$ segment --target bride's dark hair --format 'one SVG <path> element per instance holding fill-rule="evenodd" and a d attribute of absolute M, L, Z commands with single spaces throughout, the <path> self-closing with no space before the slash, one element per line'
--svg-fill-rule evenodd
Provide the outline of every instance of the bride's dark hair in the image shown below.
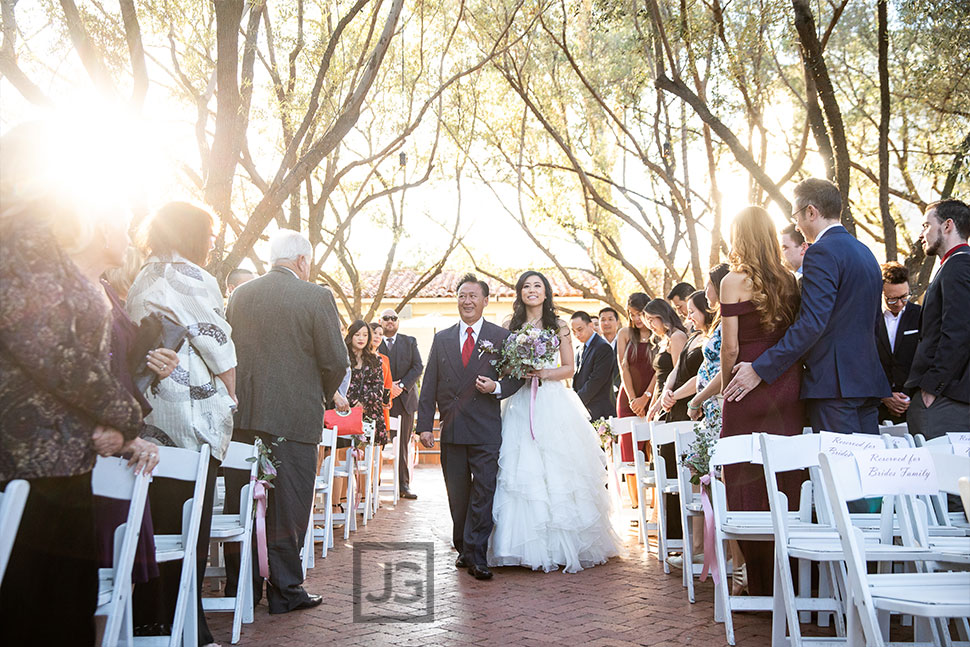
<path fill-rule="evenodd" d="M 545 329 L 559 330 L 559 326 L 556 309 L 553 303 L 553 294 L 551 286 L 547 278 L 541 272 L 530 270 L 525 272 L 520 276 L 515 285 L 515 297 L 513 305 L 513 313 L 508 329 L 514 331 L 523 327 L 527 319 L 526 308 L 521 296 L 524 284 L 530 277 L 535 276 L 541 280 L 545 291 L 545 296 L 542 306 L 542 312 L 541 327 Z"/>

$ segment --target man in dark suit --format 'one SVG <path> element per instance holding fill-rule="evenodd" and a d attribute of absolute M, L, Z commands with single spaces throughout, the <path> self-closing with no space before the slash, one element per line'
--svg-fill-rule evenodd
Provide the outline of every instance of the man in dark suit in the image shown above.
<path fill-rule="evenodd" d="M 490 579 L 492 574 L 487 565 L 486 550 L 493 525 L 492 514 L 502 430 L 500 399 L 515 394 L 523 381 L 510 378 L 500 379 L 480 343 L 487 340 L 498 350 L 509 334 L 507 330 L 484 320 L 483 313 L 488 302 L 489 286 L 468 273 L 457 286 L 460 323 L 440 332 L 435 336 L 428 360 L 419 401 L 417 427 L 423 445 L 431 449 L 435 443 L 432 431 L 436 407 L 440 415 L 441 449 L 440 455 L 453 524 L 453 541 L 458 554 L 455 567 L 464 568 L 477 579 Z"/>
<path fill-rule="evenodd" d="M 239 358 L 237 369 L 238 408 L 233 439 L 252 444 L 258 437 L 271 451 L 278 473 L 268 491 L 266 522 L 269 570 L 267 599 L 271 615 L 314 607 L 322 602 L 321 596 L 308 594 L 303 588 L 303 573 L 300 552 L 306 533 L 314 492 L 318 447 L 321 437 L 325 401 L 333 395 L 345 374 L 349 361 L 333 296 L 330 290 L 309 282 L 313 249 L 308 240 L 297 232 L 284 229 L 273 236 L 270 243 L 271 272 L 237 287 L 228 304 L 227 315 Z M 249 471 L 226 470 L 226 493 L 225 512 L 238 512 L 238 492 L 248 481 Z M 235 594 L 238 578 L 238 557 L 227 547 L 227 591 Z M 261 598 L 261 581 L 254 567 L 256 601 Z"/>
<path fill-rule="evenodd" d="M 392 403 L 390 417 L 401 416 L 401 427 L 399 443 L 399 479 L 401 496 L 406 499 L 416 499 L 417 495 L 413 494 L 409 488 L 410 471 L 408 463 L 408 446 L 410 442 L 418 400 L 417 382 L 422 374 L 423 366 L 416 338 L 399 333 L 399 318 L 396 310 L 388 309 L 381 314 L 381 325 L 384 331 L 384 340 L 378 350 L 389 358 L 393 384 L 391 388 Z"/>
<path fill-rule="evenodd" d="M 616 409 L 616 402 L 621 384 L 619 364 L 616 358 L 616 346 L 620 325 L 620 318 L 618 313 L 614 308 L 607 306 L 599 311 L 599 315 L 601 328 L 601 334 L 610 347 L 616 361 L 616 369 L 612 378 L 611 401 L 612 402 L 611 415 L 615 415 Z"/>
<path fill-rule="evenodd" d="M 610 345 L 592 327 L 589 314 L 583 311 L 577 311 L 572 315 L 571 326 L 574 336 L 583 344 L 578 357 L 578 367 L 573 379 L 573 388 L 583 402 L 593 419 L 608 418 L 616 413 L 611 397 L 613 376 L 616 369 L 616 357 Z"/>
<path fill-rule="evenodd" d="M 875 333 L 880 360 L 892 391 L 892 396 L 883 398 L 879 408 L 879 421 L 888 420 L 896 424 L 905 422 L 907 410 L 910 404 L 910 397 L 904 386 L 909 374 L 918 341 L 921 307 L 914 303 L 909 303 L 910 289 L 908 281 L 908 270 L 899 262 L 888 262 L 882 265 L 884 309 L 881 318 L 877 320 Z"/>
<path fill-rule="evenodd" d="M 804 401 L 814 431 L 825 430 L 846 433 L 878 433 L 878 406 L 880 399 L 892 393 L 879 361 L 873 330 L 880 313 L 882 282 L 879 266 L 871 251 L 847 232 L 840 222 L 842 202 L 838 188 L 827 180 L 808 178 L 794 188 L 795 208 L 792 217 L 798 228 L 812 244 L 804 255 L 801 305 L 798 317 L 779 342 L 760 355 L 753 363 L 741 362 L 734 367 L 735 376 L 724 391 L 725 399 L 740 400 L 763 380 L 771 384 L 795 363 L 805 359 L 800 396 Z"/>
<path fill-rule="evenodd" d="M 906 415 L 911 434 L 921 433 L 929 439 L 953 431 L 970 431 L 970 326 L 967 321 L 970 310 L 970 247 L 966 244 L 970 233 L 970 208 L 962 201 L 950 199 L 929 205 L 925 211 L 922 241 L 927 256 L 941 256 L 941 265 L 924 296 L 920 337 L 906 387 L 913 389 L 912 402 Z"/>

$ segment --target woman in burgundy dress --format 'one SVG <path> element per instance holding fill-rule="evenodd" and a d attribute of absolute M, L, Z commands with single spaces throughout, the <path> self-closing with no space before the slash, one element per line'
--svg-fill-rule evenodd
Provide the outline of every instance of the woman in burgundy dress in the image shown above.
<path fill-rule="evenodd" d="M 617 337 L 617 358 L 621 373 L 621 386 L 617 400 L 617 417 L 645 416 L 653 394 L 656 382 L 653 360 L 653 349 L 650 342 L 651 332 L 643 316 L 643 312 L 650 299 L 645 293 L 634 293 L 629 296 L 627 306 L 630 323 L 628 327 L 621 329 Z M 621 457 L 623 461 L 630 462 L 634 460 L 632 436 L 628 434 L 620 438 Z M 637 485 L 632 479 L 627 479 L 628 489 L 635 508 L 638 504 Z M 649 458 L 648 442 L 643 442 L 639 448 Z"/>
<path fill-rule="evenodd" d="M 720 296 L 722 325 L 721 367 L 722 384 L 727 384 L 737 361 L 752 361 L 781 338 L 796 317 L 800 298 L 794 275 L 784 268 L 775 228 L 767 212 L 760 207 L 750 206 L 741 211 L 732 222 L 731 272 L 722 280 Z M 796 364 L 772 384 L 763 383 L 741 401 L 723 403 L 722 437 L 762 432 L 789 436 L 801 434 L 804 421 L 803 407 L 799 397 L 801 367 Z M 724 466 L 724 479 L 729 510 L 769 510 L 763 468 L 753 463 Z M 773 572 L 773 542 L 738 542 L 746 564 L 748 590 L 751 595 L 771 595 Z M 789 472 L 779 476 L 779 489 L 788 496 L 790 505 L 797 505 L 802 477 L 801 473 Z"/>

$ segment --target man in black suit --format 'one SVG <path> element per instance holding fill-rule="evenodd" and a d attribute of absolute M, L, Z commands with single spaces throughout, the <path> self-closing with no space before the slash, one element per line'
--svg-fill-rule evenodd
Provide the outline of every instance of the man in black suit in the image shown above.
<path fill-rule="evenodd" d="M 306 533 L 312 505 L 325 402 L 334 394 L 350 364 L 331 290 L 309 282 L 313 253 L 310 241 L 297 232 L 282 229 L 270 240 L 270 258 L 273 268 L 266 274 L 236 288 L 228 304 L 227 313 L 239 359 L 236 384 L 239 402 L 232 439 L 251 444 L 258 438 L 270 449 L 278 470 L 267 498 L 266 530 L 269 570 L 266 595 L 271 615 L 315 607 L 322 602 L 321 596 L 308 594 L 302 586 L 304 577 L 300 552 Z M 248 483 L 249 470 L 226 470 L 226 514 L 239 511 L 239 490 Z M 227 592 L 236 592 L 238 579 L 238 556 L 226 545 Z M 258 571 L 254 567 L 255 601 L 260 600 L 262 585 Z"/>
<path fill-rule="evenodd" d="M 924 217 L 922 243 L 927 256 L 941 256 L 941 266 L 926 291 L 923 303 L 920 337 L 906 387 L 913 390 L 911 405 L 907 413 L 907 420 L 911 434 L 921 433 L 929 439 L 954 431 L 970 431 L 970 326 L 967 321 L 970 310 L 970 247 L 966 244 L 970 233 L 970 208 L 960 200 L 949 199 L 928 205 Z"/>
<path fill-rule="evenodd" d="M 593 419 L 608 418 L 615 414 L 615 409 L 611 398 L 612 380 L 617 364 L 615 355 L 610 346 L 594 329 L 591 323 L 589 314 L 583 311 L 577 311 L 572 315 L 571 326 L 573 334 L 582 344 L 576 372 L 573 379 L 573 388 L 583 402 Z"/>
<path fill-rule="evenodd" d="M 390 417 L 401 416 L 401 427 L 399 443 L 399 479 L 401 496 L 406 499 L 416 499 L 417 495 L 413 494 L 409 487 L 410 471 L 408 463 L 408 452 L 418 400 L 417 382 L 422 374 L 423 366 L 416 338 L 398 333 L 399 325 L 399 318 L 396 310 L 388 309 L 381 314 L 381 325 L 384 331 L 384 340 L 378 350 L 389 358 L 392 378 L 391 396 L 392 402 Z"/>
<path fill-rule="evenodd" d="M 521 387 L 523 381 L 510 378 L 500 380 L 480 342 L 487 341 L 498 350 L 509 334 L 508 330 L 484 320 L 483 313 L 488 303 L 488 284 L 467 273 L 457 287 L 460 323 L 438 333 L 433 340 L 419 401 L 417 428 L 422 444 L 429 449 L 434 447 L 433 424 L 436 407 L 440 415 L 441 449 L 440 456 L 453 524 L 453 541 L 458 554 L 455 567 L 464 568 L 477 579 L 490 579 L 492 574 L 487 565 L 487 546 L 493 525 L 492 512 L 502 434 L 502 425 L 500 400 L 513 394 Z"/>
<path fill-rule="evenodd" d="M 894 424 L 905 423 L 907 410 L 910 404 L 910 397 L 904 386 L 909 374 L 918 341 L 921 307 L 914 303 L 909 303 L 910 289 L 908 281 L 908 270 L 899 262 L 888 262 L 882 265 L 884 307 L 882 318 L 877 320 L 875 332 L 880 361 L 892 389 L 892 396 L 882 398 L 879 408 L 879 420 L 891 420 Z"/>
<path fill-rule="evenodd" d="M 616 346 L 620 325 L 620 318 L 618 313 L 614 308 L 607 306 L 599 311 L 599 315 L 601 330 L 601 334 L 610 347 L 616 361 L 616 369 L 612 378 L 611 401 L 612 402 L 611 415 L 614 415 L 616 410 L 616 402 L 621 384 L 620 377 L 619 363 L 616 357 Z"/>

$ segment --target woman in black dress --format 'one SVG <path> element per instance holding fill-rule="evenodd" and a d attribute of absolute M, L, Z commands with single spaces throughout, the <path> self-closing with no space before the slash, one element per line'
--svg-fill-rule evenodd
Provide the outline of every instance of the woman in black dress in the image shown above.
<path fill-rule="evenodd" d="M 697 391 L 693 384 L 704 358 L 703 349 L 715 316 L 710 310 L 704 291 L 695 291 L 688 299 L 688 319 L 694 330 L 688 338 L 675 369 L 668 380 L 670 384 L 663 394 L 662 407 L 667 412 L 665 420 L 671 422 L 689 420 L 687 405 L 690 397 Z"/>

